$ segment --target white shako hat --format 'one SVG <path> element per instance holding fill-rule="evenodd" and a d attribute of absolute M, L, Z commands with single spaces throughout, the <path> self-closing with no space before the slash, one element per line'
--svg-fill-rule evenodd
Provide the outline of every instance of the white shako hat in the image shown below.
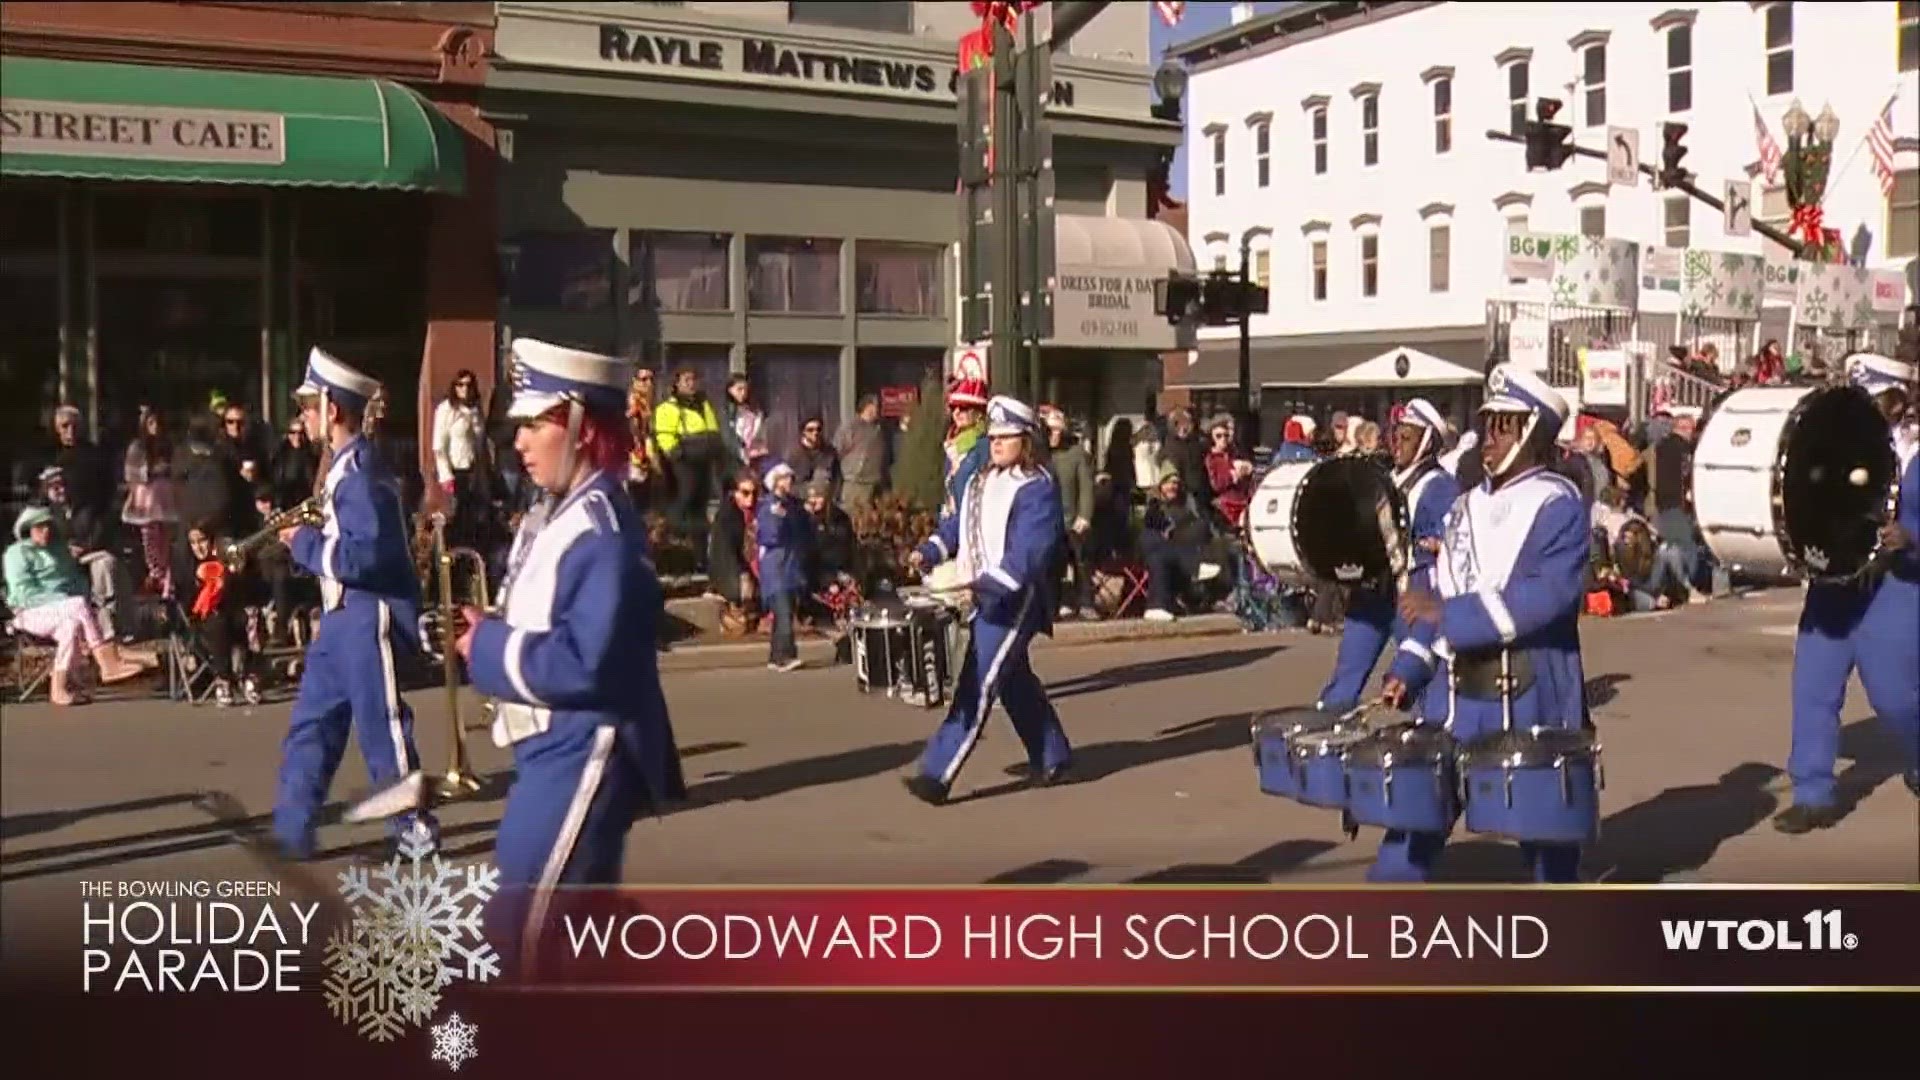
<path fill-rule="evenodd" d="M 514 395 L 507 415 L 516 420 L 532 420 L 563 403 L 577 403 L 589 412 L 622 414 L 635 365 L 615 357 L 559 346 L 529 338 L 513 340 L 511 373 Z"/>
<path fill-rule="evenodd" d="M 1528 419 L 1520 438 L 1499 465 L 1490 471 L 1494 475 L 1502 475 L 1511 468 L 1522 447 L 1530 442 L 1535 432 L 1543 426 L 1557 434 L 1571 413 L 1570 403 L 1537 372 L 1507 363 L 1493 367 L 1487 378 L 1487 398 L 1479 411 L 1515 415 L 1526 415 Z"/>
<path fill-rule="evenodd" d="M 989 401 L 987 406 L 988 426 L 988 437 L 998 437 L 1023 435 L 1031 437 L 1036 431 L 1036 418 L 1032 408 L 1012 397 L 996 396 Z"/>
<path fill-rule="evenodd" d="M 1877 395 L 1888 390 L 1910 388 L 1915 378 L 1915 365 L 1894 358 L 1872 353 L 1859 353 L 1847 359 L 1847 375 L 1850 382 L 1873 395 Z"/>
<path fill-rule="evenodd" d="M 302 383 L 295 391 L 295 396 L 300 398 L 319 397 L 330 400 L 358 412 L 364 412 L 368 404 L 381 389 L 380 382 L 355 369 L 317 347 L 312 347 Z"/>

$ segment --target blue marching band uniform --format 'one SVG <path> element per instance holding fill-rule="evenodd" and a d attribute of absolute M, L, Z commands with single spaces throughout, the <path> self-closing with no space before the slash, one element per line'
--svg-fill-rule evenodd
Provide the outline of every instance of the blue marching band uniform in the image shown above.
<path fill-rule="evenodd" d="M 354 733 L 374 785 L 384 788 L 419 768 L 410 708 L 398 692 L 399 661 L 417 650 L 419 590 L 399 484 L 370 441 L 357 433 L 335 451 L 320 492 L 325 524 L 298 528 L 288 543 L 294 563 L 319 580 L 324 611 L 313 643 L 309 647 L 283 750 L 273 817 L 273 835 L 282 853 L 293 859 L 311 858 L 315 848 L 315 820 L 344 753 L 349 732 Z M 323 440 L 331 437 L 328 405 L 360 418 L 381 384 L 315 347 L 296 397 L 318 404 Z M 406 833 L 436 841 L 438 828 L 429 814 L 406 814 L 390 820 L 393 837 Z"/>
<path fill-rule="evenodd" d="M 516 775 L 498 831 L 496 861 L 502 880 L 502 907 L 489 916 L 509 941 L 532 948 L 556 885 L 618 884 L 626 835 L 639 813 L 685 797 L 684 781 L 658 669 L 657 642 L 665 595 L 649 558 L 643 521 L 624 490 L 623 477 L 598 469 L 577 477 L 573 437 L 587 411 L 620 424 L 632 367 L 625 361 L 522 339 L 512 343 L 516 389 L 509 416 L 524 424 L 568 405 L 569 449 L 560 490 L 547 490 L 545 503 L 527 515 L 515 539 L 497 610 L 475 628 L 468 664 L 474 688 L 497 701 L 492 741 L 512 752 Z"/>
<path fill-rule="evenodd" d="M 1059 719 L 1028 659 L 1032 636 L 1052 632 L 1051 568 L 1055 549 L 1062 541 L 1064 527 L 1055 480 L 1044 468 L 987 464 L 972 474 L 960 498 L 957 512 L 941 521 L 935 534 L 916 550 L 927 568 L 955 558 L 974 596 L 968 652 L 956 681 L 951 707 L 926 747 L 917 773 L 906 781 L 909 790 L 927 802 L 943 802 L 962 766 L 977 743 L 996 699 L 1001 701 L 1027 751 L 1031 776 L 1037 784 L 1059 782 L 1071 762 L 1071 749 Z M 1011 437 L 1036 438 L 1035 416 L 1024 403 L 998 396 L 989 402 L 987 440 Z"/>
<path fill-rule="evenodd" d="M 1432 569 L 1442 610 L 1438 622 L 1414 622 L 1388 672 L 1404 681 L 1422 724 L 1441 725 L 1461 744 L 1502 731 L 1506 721 L 1501 694 L 1509 694 L 1512 729 L 1584 727 L 1587 717 L 1578 627 L 1588 563 L 1588 511 L 1581 492 L 1570 480 L 1538 464 L 1511 475 L 1517 450 L 1488 471 L 1488 477 L 1454 502 L 1444 522 L 1442 553 Z M 1535 373 L 1503 364 L 1489 375 L 1489 396 L 1481 411 L 1529 416 L 1520 445 L 1542 445 L 1541 432 L 1558 432 L 1570 412 L 1566 401 Z M 1446 843 L 1445 834 L 1387 831 L 1368 879 L 1379 883 L 1427 880 Z M 1559 843 L 1521 845 L 1537 881 L 1570 882 L 1577 879 L 1579 846 Z M 1510 689 L 1501 685 L 1502 652 L 1515 679 Z"/>
<path fill-rule="evenodd" d="M 1920 547 L 1920 454 L 1889 425 L 1900 471 L 1896 519 L 1908 538 L 1903 548 L 1889 554 L 1883 565 L 1853 582 L 1810 584 L 1798 628 L 1792 678 L 1791 748 L 1788 760 L 1794 803 L 1776 819 L 1776 827 L 1793 834 L 1829 826 L 1838 820 L 1835 768 L 1840 744 L 1840 716 L 1850 675 L 1857 667 L 1869 704 L 1901 742 L 1907 786 L 1920 795 Z M 1874 396 L 1911 393 L 1915 365 L 1884 357 L 1862 356 L 1849 368 L 1850 381 Z"/>
<path fill-rule="evenodd" d="M 1446 515 L 1460 491 L 1454 475 L 1440 464 L 1440 458 L 1448 443 L 1448 426 L 1436 407 L 1424 399 L 1415 397 L 1406 404 L 1399 424 L 1419 428 L 1422 438 L 1414 459 L 1392 477 L 1408 505 L 1414 550 L 1408 580 L 1410 587 L 1430 589 L 1435 555 L 1420 542 L 1441 539 Z M 1344 713 L 1355 708 L 1377 662 L 1390 641 L 1405 641 L 1406 627 L 1396 614 L 1397 591 L 1391 586 L 1353 590 L 1332 673 L 1315 707 L 1329 712 Z"/>

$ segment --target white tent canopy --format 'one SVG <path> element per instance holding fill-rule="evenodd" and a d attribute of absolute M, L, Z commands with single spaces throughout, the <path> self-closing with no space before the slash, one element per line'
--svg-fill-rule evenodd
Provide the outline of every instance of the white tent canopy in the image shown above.
<path fill-rule="evenodd" d="M 1395 348 L 1324 379 L 1325 384 L 1383 386 L 1405 385 L 1422 386 L 1479 384 L 1486 378 L 1483 373 L 1412 348 Z M 1404 356 L 1407 362 L 1404 375 L 1399 369 L 1399 359 Z"/>

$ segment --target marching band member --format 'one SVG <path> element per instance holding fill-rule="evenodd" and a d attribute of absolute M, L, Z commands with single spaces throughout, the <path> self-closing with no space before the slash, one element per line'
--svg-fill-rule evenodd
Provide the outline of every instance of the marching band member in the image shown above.
<path fill-rule="evenodd" d="M 1063 540 L 1063 522 L 1056 485 L 1047 471 L 1036 463 L 1036 422 L 1031 408 L 1016 400 L 997 396 L 987 406 L 990 463 L 971 477 L 959 501 L 959 512 L 942 520 L 936 533 L 909 556 L 915 568 L 929 568 L 949 558 L 956 559 L 974 597 L 968 655 L 957 678 L 950 712 L 929 741 L 917 774 L 904 781 L 913 795 L 935 805 L 944 802 L 958 772 L 976 744 L 997 696 L 1002 702 L 1028 754 L 1031 779 L 1040 785 L 1060 782 L 1070 763 L 1071 749 L 1059 719 L 1027 658 L 1032 635 L 1052 632 L 1051 580 L 1055 550 Z"/>
<path fill-rule="evenodd" d="M 382 788 L 419 768 L 410 707 L 400 695 L 396 676 L 400 654 L 417 652 L 419 589 L 398 480 L 363 432 L 363 422 L 381 384 L 315 347 L 297 395 L 310 440 L 331 446 L 332 454 L 320 495 L 326 516 L 322 527 L 306 525 L 280 530 L 296 565 L 319 579 L 324 613 L 306 659 L 284 747 L 273 819 L 273 834 L 283 854 L 292 859 L 309 859 L 315 851 L 315 819 L 341 760 L 351 727 L 374 784 Z M 429 814 L 406 814 L 391 819 L 390 848 L 404 832 L 434 840 L 438 827 Z"/>
<path fill-rule="evenodd" d="M 1435 589 L 1409 588 L 1398 604 L 1412 640 L 1434 656 L 1431 689 L 1420 697 L 1420 723 L 1444 725 L 1462 743 L 1502 730 L 1502 693 L 1510 694 L 1513 728 L 1549 727 L 1580 728 L 1587 722 L 1578 626 L 1589 559 L 1589 515 L 1582 493 L 1569 479 L 1545 467 L 1570 406 L 1536 373 L 1503 363 L 1489 375 L 1480 448 L 1487 478 L 1458 499 L 1446 517 L 1442 549 L 1433 568 Z M 1370 881 L 1427 880 L 1446 842 L 1445 835 L 1387 831 L 1369 876 Z M 1521 847 L 1538 881 L 1569 882 L 1576 879 L 1581 851 L 1576 845 L 1525 844 Z M 1501 654 L 1510 661 L 1514 687 L 1501 689 Z M 1396 669 L 1404 680 L 1418 673 L 1403 661 Z"/>
<path fill-rule="evenodd" d="M 1450 428 L 1430 401 L 1416 397 L 1406 403 L 1393 430 L 1393 482 L 1406 500 L 1411 520 L 1413 551 L 1408 586 L 1429 589 L 1446 515 L 1460 491 L 1457 481 L 1438 461 L 1449 440 Z M 1396 616 L 1394 587 L 1354 589 L 1332 674 L 1315 707 L 1342 714 L 1354 708 L 1382 652 L 1391 639 L 1404 642 L 1392 663 L 1418 658 L 1423 646 L 1405 643 L 1405 626 Z"/>
<path fill-rule="evenodd" d="M 975 378 L 961 375 L 950 384 L 947 399 L 951 422 L 949 434 L 943 448 L 945 465 L 945 498 L 939 516 L 942 521 L 957 514 L 961 497 L 973 477 L 988 461 L 988 439 L 985 435 L 987 402 L 987 384 Z"/>
<path fill-rule="evenodd" d="M 547 498 L 524 522 L 516 539 L 497 617 L 465 608 L 465 631 L 456 643 L 478 692 L 498 700 L 493 742 L 512 749 L 517 774 L 498 830 L 496 860 L 502 878 L 506 935 L 531 949 L 556 886 L 619 882 L 625 837 L 638 811 L 684 797 L 683 778 L 657 665 L 657 635 L 663 611 L 664 594 L 648 556 L 645 528 L 622 483 L 630 445 L 623 413 L 631 366 L 620 360 L 522 338 L 512 344 L 516 390 L 508 415 L 520 424 L 515 443 L 529 477 Z"/>
<path fill-rule="evenodd" d="M 1856 667 L 1868 700 L 1882 722 L 1893 729 L 1904 751 L 1907 786 L 1920 796 L 1920 557 L 1913 540 L 1920 532 L 1920 456 L 1899 438 L 1895 427 L 1911 392 L 1916 365 L 1881 356 L 1858 356 L 1849 368 L 1849 380 L 1872 395 L 1888 422 L 1900 473 L 1897 516 L 1882 527 L 1879 540 L 1889 555 L 1884 566 L 1855 583 L 1814 583 L 1808 587 L 1796 643 L 1792 683 L 1792 729 L 1788 769 L 1793 788 L 1793 803 L 1773 820 L 1778 831 L 1795 835 L 1833 826 L 1845 811 L 1837 805 L 1834 770 L 1840 742 L 1840 716 L 1850 675 Z"/>

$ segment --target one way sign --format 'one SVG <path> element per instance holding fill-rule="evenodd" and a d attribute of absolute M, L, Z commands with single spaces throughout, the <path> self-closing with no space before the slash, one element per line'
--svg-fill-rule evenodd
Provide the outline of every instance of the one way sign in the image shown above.
<path fill-rule="evenodd" d="M 1727 181 L 1724 201 L 1725 231 L 1728 236 L 1744 237 L 1751 234 L 1751 182 Z"/>
<path fill-rule="evenodd" d="M 1639 179 L 1639 132 L 1635 129 L 1624 127 L 1609 127 L 1607 148 L 1608 176 L 1610 184 L 1632 188 L 1637 187 Z"/>

